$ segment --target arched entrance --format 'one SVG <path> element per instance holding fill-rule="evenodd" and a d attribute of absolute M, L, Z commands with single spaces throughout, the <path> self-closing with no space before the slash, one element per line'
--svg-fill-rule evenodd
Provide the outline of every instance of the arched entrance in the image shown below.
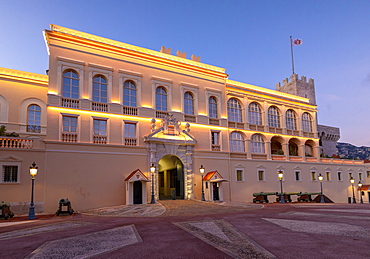
<path fill-rule="evenodd" d="M 167 199 L 184 199 L 185 188 L 184 183 L 184 172 L 183 168 L 184 168 L 183 164 L 180 159 L 176 156 L 170 155 L 166 155 L 159 160 L 158 167 L 158 178 L 159 198 L 160 200 Z"/>

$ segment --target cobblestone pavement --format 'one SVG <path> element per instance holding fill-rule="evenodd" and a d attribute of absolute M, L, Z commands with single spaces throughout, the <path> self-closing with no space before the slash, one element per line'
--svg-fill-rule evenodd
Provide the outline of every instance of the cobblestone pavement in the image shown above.
<path fill-rule="evenodd" d="M 370 241 L 370 204 L 331 204 L 299 203 L 283 204 L 217 203 L 182 200 L 169 200 L 154 204 L 109 207 L 86 211 L 69 216 L 37 215 L 37 220 L 28 220 L 24 217 L 17 217 L 7 220 L 0 220 L 0 258 L 155 258 L 357 258 L 369 258 L 367 247 Z"/>

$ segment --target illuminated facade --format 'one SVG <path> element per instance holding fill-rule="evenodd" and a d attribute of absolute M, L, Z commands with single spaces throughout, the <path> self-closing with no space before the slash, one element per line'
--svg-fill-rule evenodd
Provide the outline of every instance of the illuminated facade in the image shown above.
<path fill-rule="evenodd" d="M 201 63 L 199 57 L 186 58 L 186 54 L 178 52 L 176 56 L 171 54 L 169 49 L 154 51 L 58 26 L 52 25 L 50 30 L 44 31 L 50 58 L 48 76 L 0 68 L 0 124 L 7 126 L 7 132 L 17 132 L 19 137 L 1 137 L 0 162 L 3 169 L 0 184 L 4 200 L 10 201 L 21 212 L 28 205 L 30 182 L 28 168 L 34 160 L 39 168 L 35 183 L 36 211 L 55 212 L 60 198 L 69 198 L 75 211 L 106 206 L 149 202 L 153 192 L 155 199 L 201 199 L 202 185 L 207 200 L 243 201 L 252 202 L 254 192 L 272 192 L 279 191 L 277 172 L 284 171 L 284 190 L 288 192 L 317 192 L 319 188 L 318 174 L 325 175 L 324 192 L 335 202 L 346 202 L 351 193 L 349 176 L 365 183 L 367 170 L 363 162 L 325 158 L 320 157 L 314 86 L 313 80 L 295 75 L 274 90 L 229 80 L 225 69 Z M 198 171 L 202 164 L 206 168 L 204 176 Z M 155 173 L 150 173 L 150 165 L 155 166 Z"/>

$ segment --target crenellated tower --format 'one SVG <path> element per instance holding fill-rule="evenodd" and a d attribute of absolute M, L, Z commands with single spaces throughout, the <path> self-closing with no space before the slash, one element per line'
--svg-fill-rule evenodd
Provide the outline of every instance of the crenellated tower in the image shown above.
<path fill-rule="evenodd" d="M 310 78 L 307 80 L 305 76 L 301 76 L 301 79 L 299 79 L 297 74 L 294 74 L 290 76 L 290 80 L 287 78 L 283 80 L 282 81 L 282 85 L 280 82 L 276 84 L 276 90 L 279 91 L 299 96 L 307 98 L 309 98 L 311 104 L 316 105 L 315 88 L 314 83 L 314 79 Z"/>

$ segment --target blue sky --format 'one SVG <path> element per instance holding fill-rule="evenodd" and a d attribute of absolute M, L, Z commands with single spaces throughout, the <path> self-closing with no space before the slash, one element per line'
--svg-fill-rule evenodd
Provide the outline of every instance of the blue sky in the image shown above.
<path fill-rule="evenodd" d="M 370 146 L 370 121 L 369 117 L 370 91 L 370 1 L 317 0 L 303 1 L 278 0 L 270 1 L 231 0 L 227 1 L 215 0 L 149 0 L 145 1 L 137 0 L 106 1 L 94 0 L 35 1 L 0 0 L 0 67 L 3 67 L 44 74 L 48 66 L 48 58 L 42 34 L 43 29 L 49 29 L 49 24 L 55 24 L 147 48 L 160 51 L 161 46 L 171 47 L 173 55 L 178 50 L 201 57 L 202 62 L 225 68 L 230 79 L 274 89 L 276 83 L 292 74 L 289 37 L 303 39 L 303 45 L 294 47 L 295 71 L 299 76 L 303 75 L 315 79 L 319 124 L 341 127 L 341 142 L 347 142 L 360 146 Z"/>

